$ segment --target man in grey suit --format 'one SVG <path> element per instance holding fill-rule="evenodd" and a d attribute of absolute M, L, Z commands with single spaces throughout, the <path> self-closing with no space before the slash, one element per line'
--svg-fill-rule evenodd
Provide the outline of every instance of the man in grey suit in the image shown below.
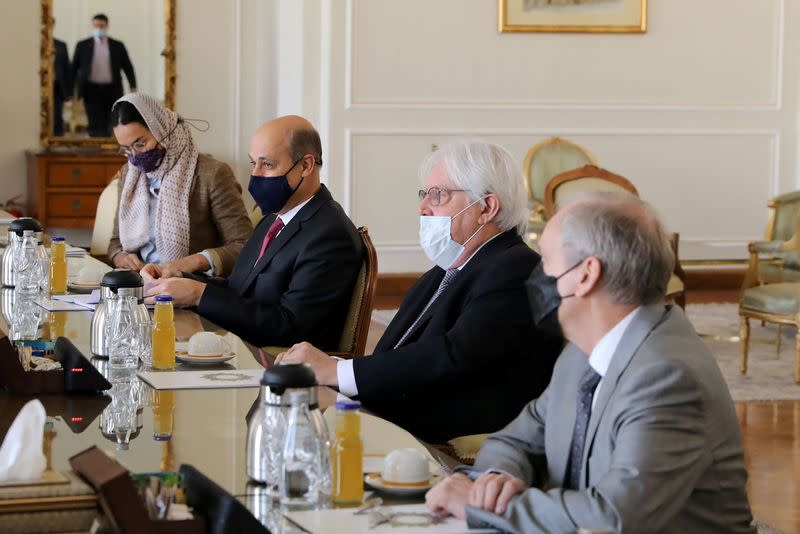
<path fill-rule="evenodd" d="M 649 205 L 628 194 L 597 193 L 586 196 L 557 213 L 547 226 L 540 241 L 542 261 L 526 283 L 537 328 L 560 330 L 570 342 L 557 362 L 550 385 L 538 399 L 531 402 L 512 423 L 486 440 L 472 469 L 449 476 L 425 497 L 431 510 L 466 518 L 471 527 L 492 527 L 511 532 L 575 533 L 580 527 L 615 532 L 680 533 L 755 533 L 745 487 L 747 476 L 737 418 L 728 389 L 714 359 L 680 309 L 663 303 L 674 260 L 667 235 Z"/>

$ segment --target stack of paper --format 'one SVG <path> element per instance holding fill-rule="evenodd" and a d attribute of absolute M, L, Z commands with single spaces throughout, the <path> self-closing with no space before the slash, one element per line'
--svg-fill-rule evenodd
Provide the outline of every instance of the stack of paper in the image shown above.
<path fill-rule="evenodd" d="M 211 369 L 203 371 L 140 371 L 136 375 L 157 390 L 235 388 L 259 387 L 264 370 L 258 369 L 216 370 Z"/>
<path fill-rule="evenodd" d="M 52 299 L 45 296 L 39 296 L 33 300 L 36 304 L 48 311 L 87 311 L 88 307 L 59 299 Z"/>
<path fill-rule="evenodd" d="M 285 512 L 285 517 L 306 531 L 315 534 L 322 533 L 329 534 L 380 533 L 393 533 L 415 531 L 433 532 L 445 534 L 456 533 L 497 532 L 483 529 L 470 530 L 465 521 L 452 517 L 443 518 L 438 522 L 428 519 L 430 512 L 423 503 L 385 507 L 380 510 L 388 514 L 398 514 L 394 525 L 388 522 L 371 527 L 369 514 L 355 515 L 353 508 L 349 508 Z"/>
<path fill-rule="evenodd" d="M 53 300 L 64 302 L 79 306 L 84 310 L 94 310 L 99 302 L 100 300 L 100 290 L 95 290 L 88 294 L 70 294 L 53 296 Z"/>

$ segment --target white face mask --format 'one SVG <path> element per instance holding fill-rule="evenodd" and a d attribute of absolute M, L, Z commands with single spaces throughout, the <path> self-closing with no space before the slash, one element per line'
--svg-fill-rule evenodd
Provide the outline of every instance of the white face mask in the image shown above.
<path fill-rule="evenodd" d="M 94 27 L 93 32 L 94 37 L 98 38 L 102 38 L 106 36 L 106 30 L 101 28 L 95 28 Z"/>
<path fill-rule="evenodd" d="M 465 245 L 486 225 L 481 225 L 462 245 L 451 238 L 451 221 L 479 201 L 480 198 L 452 216 L 420 216 L 420 227 L 419 232 L 420 244 L 427 257 L 434 263 L 443 269 L 448 269 L 461 255 L 465 249 Z"/>

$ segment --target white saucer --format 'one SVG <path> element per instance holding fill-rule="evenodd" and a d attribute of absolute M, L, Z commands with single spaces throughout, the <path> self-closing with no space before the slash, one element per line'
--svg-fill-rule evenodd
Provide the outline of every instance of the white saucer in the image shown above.
<path fill-rule="evenodd" d="M 100 289 L 101 286 L 98 284 L 83 284 L 75 282 L 68 280 L 67 285 L 68 289 L 78 292 L 90 292 L 97 289 Z"/>
<path fill-rule="evenodd" d="M 233 358 L 237 355 L 232 352 L 217 356 L 195 356 L 180 352 L 176 352 L 176 359 L 181 362 L 191 364 L 209 365 L 223 363 Z"/>
<path fill-rule="evenodd" d="M 430 489 L 443 478 L 438 474 L 433 474 L 427 483 L 423 483 L 411 486 L 388 484 L 383 480 L 380 473 L 370 473 L 365 476 L 365 480 L 366 484 L 375 489 L 388 493 L 399 495 L 411 495 L 426 491 Z"/>

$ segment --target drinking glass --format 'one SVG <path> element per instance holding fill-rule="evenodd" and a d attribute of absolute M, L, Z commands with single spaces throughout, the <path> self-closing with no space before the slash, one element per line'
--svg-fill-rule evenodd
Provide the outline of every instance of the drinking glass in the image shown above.
<path fill-rule="evenodd" d="M 50 258 L 37 258 L 36 265 L 35 276 L 38 282 L 38 286 L 41 292 L 45 294 L 49 294 L 50 288 Z"/>
<path fill-rule="evenodd" d="M 134 320 L 134 310 L 137 303 L 136 297 L 130 296 L 119 296 L 108 301 L 111 308 L 107 331 L 109 352 L 109 367 L 120 369 L 132 369 L 137 367 L 139 358 L 138 345 Z"/>
<path fill-rule="evenodd" d="M 134 331 L 136 346 L 136 353 L 139 359 L 143 362 L 146 367 L 152 367 L 152 322 L 148 320 L 148 321 L 134 324 Z"/>

